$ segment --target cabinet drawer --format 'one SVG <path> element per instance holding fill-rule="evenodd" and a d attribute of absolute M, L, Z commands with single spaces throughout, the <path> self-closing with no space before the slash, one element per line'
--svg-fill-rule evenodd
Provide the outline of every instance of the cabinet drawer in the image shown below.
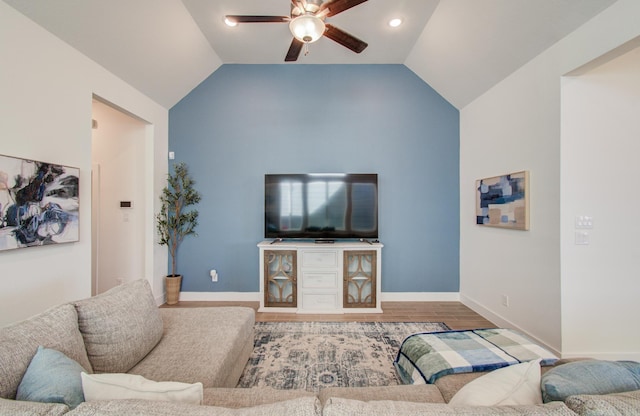
<path fill-rule="evenodd" d="M 338 297 L 337 293 L 306 293 L 302 295 L 302 305 L 303 309 L 308 310 L 330 310 L 335 309 L 340 307 L 338 303 Z"/>
<path fill-rule="evenodd" d="M 338 267 L 338 251 L 315 251 L 305 250 L 302 254 L 302 267 Z"/>
<path fill-rule="evenodd" d="M 338 277 L 337 272 L 332 273 L 323 272 L 325 273 L 306 272 L 302 272 L 302 284 L 303 288 L 330 288 L 332 289 L 337 288 Z"/>

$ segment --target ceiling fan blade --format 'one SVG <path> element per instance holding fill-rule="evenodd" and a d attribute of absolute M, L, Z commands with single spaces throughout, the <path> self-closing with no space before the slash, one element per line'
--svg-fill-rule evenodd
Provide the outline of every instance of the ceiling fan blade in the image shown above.
<path fill-rule="evenodd" d="M 256 16 L 234 15 L 225 15 L 226 19 L 234 22 L 241 23 L 277 23 L 288 22 L 292 19 L 288 16 Z"/>
<path fill-rule="evenodd" d="M 334 0 L 332 1 L 323 3 L 318 13 L 324 16 L 329 17 L 333 16 L 344 11 L 367 1 L 368 0 Z"/>
<path fill-rule="evenodd" d="M 326 29 L 323 35 L 357 53 L 362 52 L 368 45 L 367 43 L 329 24 L 326 24 Z"/>
<path fill-rule="evenodd" d="M 292 42 L 285 58 L 285 61 L 289 62 L 296 61 L 303 47 L 304 43 L 295 38 L 293 38 Z"/>

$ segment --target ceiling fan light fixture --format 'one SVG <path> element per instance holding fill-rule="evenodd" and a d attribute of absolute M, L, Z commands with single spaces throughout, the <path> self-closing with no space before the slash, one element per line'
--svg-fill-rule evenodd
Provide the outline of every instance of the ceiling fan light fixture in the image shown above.
<path fill-rule="evenodd" d="M 311 14 L 305 14 L 292 19 L 289 25 L 290 30 L 294 37 L 300 41 L 306 43 L 312 43 L 318 40 L 324 34 L 325 28 L 325 24 L 322 19 Z"/>
<path fill-rule="evenodd" d="M 224 21 L 226 25 L 230 27 L 234 27 L 237 26 L 238 22 L 228 17 L 225 17 Z"/>

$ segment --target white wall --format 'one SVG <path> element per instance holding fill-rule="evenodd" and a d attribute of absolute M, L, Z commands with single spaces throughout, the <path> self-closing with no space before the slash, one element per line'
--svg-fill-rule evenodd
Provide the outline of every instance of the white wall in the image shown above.
<path fill-rule="evenodd" d="M 0 154 L 53 162 L 80 168 L 80 242 L 0 252 L 0 326 L 28 317 L 56 304 L 89 296 L 91 292 L 91 179 L 91 129 L 92 93 L 116 104 L 152 124 L 146 138 L 150 151 L 146 156 L 149 167 L 145 174 L 152 187 L 145 188 L 145 198 L 150 205 L 145 221 L 145 277 L 151 281 L 156 296 L 162 296 L 162 277 L 166 272 L 166 251 L 154 243 L 153 210 L 159 210 L 156 196 L 163 186 L 167 169 L 166 154 L 168 139 L 168 111 L 160 106 L 20 14 L 4 2 L 0 2 L 0 53 L 2 60 L 0 72 Z"/>
<path fill-rule="evenodd" d="M 101 293 L 118 285 L 144 277 L 144 216 L 146 208 L 144 196 L 145 146 L 145 135 L 146 123 L 122 112 L 96 99 L 93 104 L 93 118 L 98 123 L 92 134 L 92 155 L 94 188 L 93 214 L 97 227 L 92 236 L 96 251 L 95 270 L 95 293 Z M 120 208 L 120 201 L 131 201 L 131 208 Z"/>
<path fill-rule="evenodd" d="M 560 182 L 561 168 L 566 161 L 565 154 L 560 152 L 561 140 L 561 79 L 564 74 L 591 61 L 640 35 L 637 18 L 640 14 L 640 2 L 633 0 L 621 0 L 508 77 L 482 96 L 461 110 L 461 300 L 500 325 L 519 328 L 558 352 L 563 352 L 566 327 L 562 323 L 568 302 L 585 309 L 590 300 L 568 296 L 562 279 L 567 271 L 563 265 L 562 248 L 567 237 L 561 233 L 561 203 L 566 192 L 570 192 L 572 183 Z M 525 232 L 480 227 L 474 224 L 474 184 L 476 179 L 521 170 L 529 170 L 531 183 L 531 229 Z M 603 299 L 602 307 L 618 305 L 630 311 L 637 309 L 624 298 Z M 627 314 L 615 317 L 633 327 L 631 317 Z M 510 307 L 504 307 L 501 303 L 501 294 L 509 295 Z M 611 337 L 611 346 L 625 336 L 615 332 Z M 574 323 L 584 318 L 569 315 Z M 599 166 L 592 163 L 591 170 Z"/>
<path fill-rule="evenodd" d="M 475 309 L 480 306 L 483 314 L 499 324 L 524 330 L 556 350 L 560 348 L 560 264 L 559 219 L 558 210 L 560 197 L 559 176 L 559 92 L 552 87 L 559 78 L 553 69 L 536 62 L 520 70 L 461 111 L 461 256 L 461 299 Z M 530 171 L 530 231 L 518 231 L 475 226 L 475 180 L 522 170 Z M 502 295 L 509 296 L 509 307 L 502 306 Z"/>
<path fill-rule="evenodd" d="M 640 314 L 640 305 L 638 301 L 640 261 L 640 224 L 637 220 L 640 195 L 637 183 L 640 173 L 638 158 L 640 152 L 640 47 L 580 76 L 564 78 L 562 85 L 562 207 L 561 211 L 562 231 L 562 313 L 563 353 L 568 356 L 593 356 L 617 359 L 640 359 L 640 338 L 634 321 Z M 589 245 L 574 245 L 575 217 L 581 215 L 593 216 L 594 228 L 580 231 L 588 233 Z"/>

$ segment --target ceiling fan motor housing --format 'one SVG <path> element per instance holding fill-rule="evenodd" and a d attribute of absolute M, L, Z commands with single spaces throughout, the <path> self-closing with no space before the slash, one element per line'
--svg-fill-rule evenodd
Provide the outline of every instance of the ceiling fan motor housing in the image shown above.
<path fill-rule="evenodd" d="M 301 15 L 309 13 L 313 14 L 320 10 L 320 6 L 325 2 L 322 0 L 306 0 L 305 2 L 299 1 L 292 1 L 291 6 L 291 17 L 294 18 Z"/>

